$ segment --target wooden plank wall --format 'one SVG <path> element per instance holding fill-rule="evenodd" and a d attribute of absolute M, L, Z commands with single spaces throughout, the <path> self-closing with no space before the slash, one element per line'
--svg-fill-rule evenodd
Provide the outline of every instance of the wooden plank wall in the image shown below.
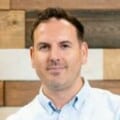
<path fill-rule="evenodd" d="M 24 48 L 25 42 L 25 23 L 24 25 L 25 18 L 24 11 L 18 11 L 20 10 L 14 11 L 16 10 L 11 10 L 9 11 L 0 11 L 0 48 Z"/>
<path fill-rule="evenodd" d="M 55 0 L 50 1 L 48 0 L 11 0 L 11 8 L 16 9 L 43 9 L 47 7 L 54 7 L 54 6 L 72 9 L 77 9 L 75 8 L 80 9 L 119 9 L 120 7 L 120 1 L 118 0 L 101 0 L 103 1 L 99 0 L 101 1 L 93 0 L 73 0 L 75 1 L 69 0 L 59 0 L 61 1 Z"/>
<path fill-rule="evenodd" d="M 41 85 L 40 81 L 3 81 L 5 82 L 0 82 L 0 106 L 22 106 L 26 104 L 32 100 L 39 92 L 40 88 L 40 83 Z M 111 91 L 113 93 L 120 95 L 120 80 L 103 80 L 105 81 L 101 80 L 97 81 L 98 80 L 90 80 L 89 82 L 92 87 L 100 88 L 103 89 Z M 4 94 L 3 96 L 3 92 L 4 90 Z M 3 86 L 4 83 L 4 88 Z"/>
<path fill-rule="evenodd" d="M 103 66 L 104 74 L 104 79 L 109 79 L 107 80 L 112 79 L 116 79 L 117 80 L 118 79 L 119 81 L 120 69 L 120 49 L 115 49 L 117 50 L 111 49 L 105 49 L 104 52 L 104 62 Z"/>
<path fill-rule="evenodd" d="M 99 48 L 103 49 L 104 53 L 103 66 L 103 70 L 104 72 L 102 81 L 97 81 L 91 82 L 92 85 L 98 87 L 102 87 L 110 90 L 118 94 L 120 90 L 119 91 L 120 69 L 120 33 L 120 0 L 104 0 L 100 1 L 94 0 L 59 0 L 61 1 L 55 0 L 50 1 L 48 0 L 0 0 L 0 49 L 13 49 L 17 48 L 24 49 L 29 48 L 30 44 L 31 44 L 30 37 L 31 24 L 32 24 L 39 11 L 47 7 L 62 7 L 64 8 L 76 16 L 82 21 L 85 26 L 85 38 L 88 42 L 90 48 L 98 49 Z M 39 85 L 35 82 L 36 83 L 32 83 L 25 80 L 26 84 L 23 84 L 25 83 L 21 81 L 21 83 L 16 80 L 17 81 L 11 82 L 13 81 L 8 82 L 7 80 L 3 80 L 6 82 L 0 81 L 0 105 L 20 105 L 24 104 L 30 100 L 31 100 L 33 96 L 37 93 L 36 87 L 36 85 L 38 90 Z M 9 102 L 10 99 L 15 99 L 15 101 L 13 101 Z M 26 91 L 25 93 L 26 99 L 24 96 L 24 92 L 22 91 Z M 22 96 L 22 100 L 20 102 L 20 100 L 21 95 Z M 34 89 L 32 92 L 30 88 Z M 28 84 L 28 87 L 25 86 Z M 7 64 L 6 62 L 6 66 L 8 66 Z"/>
<path fill-rule="evenodd" d="M 89 82 L 92 87 L 103 89 L 111 91 L 113 93 L 120 95 L 120 80 L 109 80 L 105 79 L 107 80 L 100 80 L 98 81 L 94 80 L 90 80 Z"/>
<path fill-rule="evenodd" d="M 71 13 L 81 20 L 85 27 L 85 39 L 88 43 L 90 48 L 119 48 L 120 46 L 120 36 L 119 38 L 120 32 L 120 10 L 66 10 Z M 38 10 L 34 11 L 27 11 L 26 14 L 26 47 L 28 48 L 31 44 L 31 40 L 30 35 L 31 27 L 37 16 L 39 12 Z"/>
<path fill-rule="evenodd" d="M 0 81 L 0 106 L 3 106 L 4 104 L 4 85 L 3 81 Z"/>
<path fill-rule="evenodd" d="M 10 0 L 0 0 L 0 9 L 9 9 L 10 7 Z"/>
<path fill-rule="evenodd" d="M 36 95 L 39 93 L 40 86 L 40 82 L 30 81 L 18 81 L 20 82 L 16 81 L 6 81 L 5 84 L 5 106 L 19 106 L 27 104 L 28 102 L 32 100 L 35 96 Z"/>

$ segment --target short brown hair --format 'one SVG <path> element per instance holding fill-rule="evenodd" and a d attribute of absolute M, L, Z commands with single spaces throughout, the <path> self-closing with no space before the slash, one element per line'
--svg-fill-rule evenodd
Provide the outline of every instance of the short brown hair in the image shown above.
<path fill-rule="evenodd" d="M 69 22 L 70 23 L 76 28 L 78 37 L 79 38 L 81 39 L 79 40 L 83 40 L 84 34 L 84 27 L 82 23 L 75 17 L 67 13 L 64 9 L 60 8 L 48 8 L 44 10 L 39 13 L 37 18 L 33 25 L 33 26 L 31 34 L 32 44 L 34 44 L 34 42 L 33 38 L 34 32 L 37 27 L 40 23 L 44 22 L 52 18 L 61 19 L 63 19 Z"/>

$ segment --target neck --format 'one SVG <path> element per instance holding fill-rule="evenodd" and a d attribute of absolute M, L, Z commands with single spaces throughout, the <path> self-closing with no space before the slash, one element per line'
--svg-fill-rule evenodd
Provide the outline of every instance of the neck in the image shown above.
<path fill-rule="evenodd" d="M 83 80 L 80 78 L 75 84 L 68 88 L 63 90 L 52 90 L 47 88 L 47 87 L 43 85 L 43 91 L 46 96 L 50 99 L 51 99 L 55 106 L 59 109 L 60 109 L 66 104 L 76 95 L 83 85 Z"/>

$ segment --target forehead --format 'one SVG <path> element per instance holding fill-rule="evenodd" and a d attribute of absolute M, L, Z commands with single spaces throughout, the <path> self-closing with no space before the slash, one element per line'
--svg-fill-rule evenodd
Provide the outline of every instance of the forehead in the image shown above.
<path fill-rule="evenodd" d="M 66 20 L 62 19 L 59 19 L 53 18 L 47 21 L 45 21 L 39 24 L 34 33 L 34 41 L 40 42 L 41 41 L 52 42 L 64 40 L 73 40 L 77 39 L 77 35 L 76 28 L 70 23 Z"/>
<path fill-rule="evenodd" d="M 64 30 L 69 31 L 67 30 L 72 31 L 70 30 L 75 31 L 76 31 L 76 29 L 71 23 L 64 19 L 60 19 L 52 18 L 39 24 L 36 29 L 35 32 L 37 31 L 40 32 L 46 32 L 44 31 L 48 32 L 46 31 L 50 32 L 54 32 L 52 31 L 56 32 L 59 32 L 59 30 L 62 30 L 60 29 Z M 58 31 L 54 31 L 55 30 L 56 30 Z"/>

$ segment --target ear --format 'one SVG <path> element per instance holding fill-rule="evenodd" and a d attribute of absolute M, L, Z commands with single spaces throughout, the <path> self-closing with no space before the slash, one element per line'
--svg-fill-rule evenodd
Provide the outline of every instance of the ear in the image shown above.
<path fill-rule="evenodd" d="M 30 52 L 29 50 L 30 54 L 30 56 L 33 69 L 34 67 L 34 47 L 30 47 Z"/>
<path fill-rule="evenodd" d="M 82 59 L 82 64 L 86 64 L 88 56 L 88 44 L 86 42 L 82 42 L 81 45 L 81 53 L 82 57 L 81 55 Z"/>

